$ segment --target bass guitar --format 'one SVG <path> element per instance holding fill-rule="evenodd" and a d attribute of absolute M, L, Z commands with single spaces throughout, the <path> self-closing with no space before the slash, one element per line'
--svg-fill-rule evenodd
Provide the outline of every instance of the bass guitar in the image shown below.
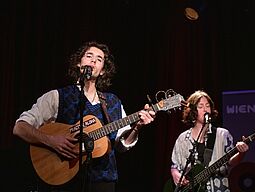
<path fill-rule="evenodd" d="M 200 164 L 196 164 L 187 174 L 188 179 L 192 174 L 193 181 L 192 179 L 193 184 L 189 183 L 186 185 L 179 188 L 178 192 L 191 192 L 189 191 L 196 192 L 204 192 L 206 183 L 211 176 L 216 173 L 217 169 L 219 168 L 228 162 L 230 158 L 236 154 L 238 152 L 237 147 L 234 147 L 223 156 L 212 164 L 209 167 L 205 168 Z M 166 183 L 164 187 L 164 192 L 174 192 L 175 188 L 176 188 L 172 178 L 166 182 Z M 255 138 L 255 133 L 254 133 L 247 137 L 242 141 L 246 143 L 246 144 L 250 144 Z"/>
<path fill-rule="evenodd" d="M 65 183 L 69 181 L 77 174 L 79 167 L 79 158 L 70 160 L 65 159 L 51 149 L 43 146 L 39 146 L 34 144 L 30 146 L 30 155 L 33 166 L 38 176 L 45 182 L 51 185 L 60 185 Z M 109 141 L 107 135 L 119 129 L 136 122 L 140 120 L 139 112 L 137 112 L 116 121 L 110 123 L 104 126 L 102 126 L 98 118 L 92 115 L 88 115 L 83 118 L 83 132 L 94 140 L 94 148 L 92 152 L 92 158 L 102 157 L 110 148 Z M 41 132 L 51 135 L 67 135 L 73 137 L 79 132 L 80 128 L 80 121 L 73 125 L 70 125 L 56 122 L 52 123 L 46 124 L 39 128 Z M 168 98 L 164 99 L 153 105 L 148 109 L 156 112 L 161 111 L 168 111 L 172 109 L 180 109 L 183 104 L 184 100 L 182 96 L 178 94 L 176 94 Z M 85 149 L 82 153 L 82 164 L 86 159 L 86 154 Z M 77 151 L 79 151 L 79 142 L 76 143 Z"/>

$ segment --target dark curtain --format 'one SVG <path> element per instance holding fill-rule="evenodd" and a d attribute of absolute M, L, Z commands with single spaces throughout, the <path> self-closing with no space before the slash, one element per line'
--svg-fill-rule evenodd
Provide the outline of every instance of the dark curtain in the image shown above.
<path fill-rule="evenodd" d="M 7 186 L 17 188 L 22 187 L 27 191 L 34 187 L 37 177 L 33 170 L 29 157 L 28 145 L 13 136 L 12 131 L 15 121 L 22 111 L 29 109 L 39 96 L 47 91 L 67 84 L 67 58 L 84 42 L 88 40 L 97 40 L 108 44 L 114 55 L 118 72 L 113 80 L 113 84 L 110 90 L 114 92 L 122 99 L 126 112 L 130 114 L 139 110 L 148 102 L 147 95 L 151 97 L 153 104 L 157 102 L 154 95 L 159 91 L 164 91 L 171 89 L 180 94 L 186 99 L 189 94 L 199 89 L 205 89 L 212 97 L 220 112 L 221 106 L 221 92 L 227 90 L 254 89 L 252 65 L 254 61 L 253 46 L 255 42 L 252 14 L 254 7 L 254 2 L 250 0 L 237 1 L 208 1 L 206 8 L 200 15 L 199 19 L 194 21 L 188 20 L 183 13 L 186 2 L 174 0 L 144 1 L 127 0 L 91 1 L 46 0 L 42 1 L 22 0 L 3 0 L 1 4 L 1 28 L 0 32 L 1 46 L 1 104 L 2 108 L 0 115 L 2 126 L 0 130 L 0 140 L 2 173 L 6 181 L 17 183 Z M 118 154 L 119 183 L 118 190 L 122 192 L 129 191 L 162 191 L 162 187 L 170 175 L 171 151 L 178 134 L 185 129 L 181 121 L 181 109 L 158 112 L 157 117 L 154 122 L 141 130 L 137 147 L 124 154 Z"/>

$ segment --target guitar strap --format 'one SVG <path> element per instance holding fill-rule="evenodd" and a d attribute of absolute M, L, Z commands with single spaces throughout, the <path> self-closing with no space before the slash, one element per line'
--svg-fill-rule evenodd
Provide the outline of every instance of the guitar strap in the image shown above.
<path fill-rule="evenodd" d="M 207 144 L 205 148 L 204 155 L 204 166 L 206 167 L 208 166 L 211 159 L 212 154 L 215 142 L 216 135 L 216 131 L 217 131 L 216 127 L 212 126 L 211 131 L 212 129 L 212 133 L 208 134 Z"/>
<path fill-rule="evenodd" d="M 107 121 L 107 123 L 110 123 L 111 122 L 110 118 L 108 114 L 106 104 L 107 106 L 106 102 L 106 98 L 103 94 L 102 92 L 98 91 L 97 92 L 97 93 L 99 97 L 100 102 L 104 113 L 104 115 Z"/>

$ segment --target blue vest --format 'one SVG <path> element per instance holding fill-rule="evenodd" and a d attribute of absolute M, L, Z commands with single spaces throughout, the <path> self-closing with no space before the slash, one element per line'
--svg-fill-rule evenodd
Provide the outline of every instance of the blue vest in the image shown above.
<path fill-rule="evenodd" d="M 112 144 L 112 148 L 111 152 L 106 154 L 101 157 L 93 158 L 91 162 L 91 167 L 89 171 L 89 177 L 92 182 L 105 182 L 116 181 L 118 178 L 116 162 L 115 156 L 115 152 L 113 146 L 117 134 L 117 130 L 107 135 Z M 80 92 L 77 86 L 71 85 L 63 88 L 58 89 L 59 95 L 59 105 L 57 121 L 62 123 L 69 124 L 74 124 L 80 121 L 80 109 L 79 105 L 80 97 Z M 119 119 L 122 118 L 121 109 L 121 102 L 117 96 L 111 93 L 103 93 L 104 97 L 106 98 L 107 110 L 109 116 L 112 122 Z M 101 104 L 92 105 L 87 99 L 83 94 L 82 98 L 85 102 L 83 117 L 90 114 L 96 116 L 100 121 L 102 125 L 107 124 Z"/>

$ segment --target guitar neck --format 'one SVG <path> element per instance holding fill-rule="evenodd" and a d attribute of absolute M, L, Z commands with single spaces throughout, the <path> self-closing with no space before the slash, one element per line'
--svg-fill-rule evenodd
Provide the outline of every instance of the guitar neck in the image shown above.
<path fill-rule="evenodd" d="M 238 152 L 237 148 L 235 147 L 232 149 L 227 153 L 215 162 L 210 166 L 202 171 L 197 175 L 195 176 L 194 180 L 194 184 L 196 185 L 205 181 L 214 173 L 215 173 L 216 170 L 223 165 L 228 162 L 231 157 Z"/>
<path fill-rule="evenodd" d="M 204 182 L 214 173 L 215 173 L 216 170 L 229 161 L 230 158 L 238 152 L 237 147 L 234 147 L 223 156 L 215 162 L 210 166 L 199 173 L 194 177 L 194 186 L 195 186 Z M 243 142 L 247 144 L 254 140 L 255 134 L 255 133 L 245 139 Z M 183 188 L 183 191 L 188 191 L 191 189 L 191 185 L 189 184 Z"/>
<path fill-rule="evenodd" d="M 95 140 L 99 139 L 113 132 L 118 130 L 119 129 L 136 122 L 140 120 L 139 113 L 140 112 L 136 112 L 134 113 L 129 115 L 123 118 L 110 123 L 100 128 L 90 132 L 89 135 L 89 136 Z M 152 108 L 155 112 L 159 111 L 159 108 L 157 104 L 153 104 L 148 110 L 152 110 Z"/>

